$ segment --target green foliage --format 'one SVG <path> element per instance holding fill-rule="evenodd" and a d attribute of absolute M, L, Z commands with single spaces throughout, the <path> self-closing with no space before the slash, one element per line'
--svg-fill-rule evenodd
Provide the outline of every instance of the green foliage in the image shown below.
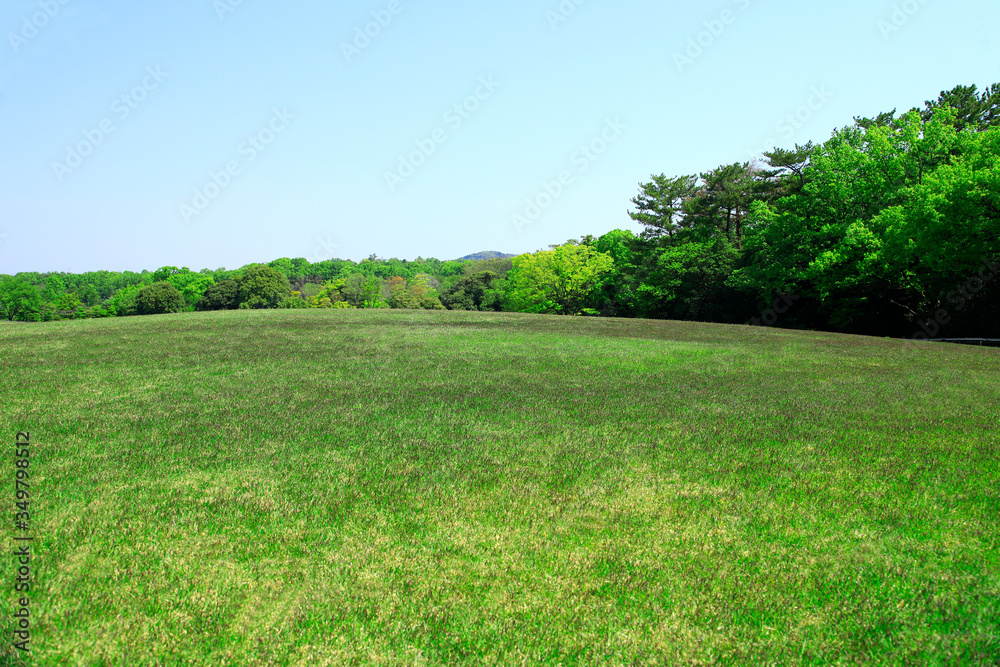
<path fill-rule="evenodd" d="M 446 310 L 445 306 L 440 301 L 438 297 L 433 295 L 427 295 L 420 299 L 420 307 L 424 309 L 439 310 Z"/>
<path fill-rule="evenodd" d="M 631 231 L 616 229 L 588 242 L 590 246 L 612 258 L 614 268 L 601 278 L 600 284 L 592 291 L 587 300 L 591 310 L 596 310 L 607 316 L 634 316 L 638 314 L 637 290 L 640 283 L 638 266 L 642 251 L 642 240 L 636 237 Z"/>
<path fill-rule="evenodd" d="M 290 296 L 285 298 L 285 300 L 281 303 L 280 307 L 286 309 L 303 309 L 308 308 L 307 304 L 301 297 L 299 293 L 295 292 Z"/>
<path fill-rule="evenodd" d="M 507 277 L 504 309 L 518 312 L 541 313 L 576 314 L 591 291 L 600 284 L 601 277 L 613 271 L 614 261 L 610 256 L 600 252 L 589 246 L 568 244 L 552 250 L 514 257 L 514 267 Z"/>
<path fill-rule="evenodd" d="M 365 301 L 368 293 L 366 286 L 366 275 L 358 273 L 350 275 L 346 280 L 342 291 L 346 300 L 353 306 L 357 308 L 361 307 Z"/>
<path fill-rule="evenodd" d="M 813 152 L 804 173 L 807 183 L 798 193 L 770 204 L 758 203 L 750 216 L 755 222 L 743 266 L 735 272 L 730 285 L 754 289 L 765 298 L 781 291 L 792 292 L 818 305 L 811 326 L 880 334 L 912 330 L 919 314 L 939 304 L 948 285 L 973 275 L 984 254 L 1000 252 L 996 241 L 1000 230 L 995 197 L 998 152 L 995 138 L 1000 128 L 978 133 L 958 133 L 951 121 L 954 113 L 944 108 L 925 122 L 915 110 L 889 123 L 844 128 Z"/>
<path fill-rule="evenodd" d="M 241 308 L 245 303 L 247 308 L 255 309 L 276 308 L 290 295 L 291 291 L 287 278 L 277 270 L 264 264 L 255 264 L 246 268 L 239 280 L 238 298 Z"/>
<path fill-rule="evenodd" d="M 10 321 L 19 320 L 25 321 L 37 319 L 38 313 L 42 305 L 40 292 L 34 285 L 27 281 L 16 277 L 0 276 L 0 316 Z"/>
<path fill-rule="evenodd" d="M 416 298 L 421 299 L 428 294 L 432 288 L 429 274 L 422 273 L 417 275 L 410 281 L 409 280 L 408 288 Z"/>
<path fill-rule="evenodd" d="M 638 210 L 629 213 L 630 217 L 647 228 L 643 233 L 645 238 L 673 237 L 680 229 L 683 207 L 694 195 L 697 189 L 697 176 L 690 175 L 668 178 L 664 175 L 651 175 L 652 182 L 640 184 L 640 194 L 631 200 Z"/>
<path fill-rule="evenodd" d="M 120 316 L 136 314 L 135 303 L 136 298 L 139 292 L 142 288 L 142 285 L 133 285 L 119 290 L 108 300 L 107 305 L 108 310 Z"/>
<path fill-rule="evenodd" d="M 796 144 L 793 150 L 776 148 L 772 151 L 763 153 L 767 163 L 773 170 L 764 174 L 765 179 L 769 181 L 773 187 L 775 196 L 785 196 L 799 192 L 804 188 L 806 182 L 805 175 L 805 169 L 812 154 L 817 150 L 811 141 L 804 145 Z"/>
<path fill-rule="evenodd" d="M 55 308 L 65 314 L 73 314 L 83 306 L 78 294 L 74 292 L 63 292 L 55 301 Z"/>
<path fill-rule="evenodd" d="M 97 305 L 100 299 L 100 296 L 96 288 L 93 284 L 87 284 L 80 290 L 78 294 L 80 302 L 85 306 L 90 307 Z"/>
<path fill-rule="evenodd" d="M 230 279 L 212 285 L 207 288 L 199 300 L 196 305 L 196 309 L 202 311 L 235 309 L 239 307 L 239 281 Z"/>
<path fill-rule="evenodd" d="M 692 242 L 659 249 L 652 256 L 655 260 L 647 281 L 637 289 L 640 311 L 649 316 L 671 319 L 703 321 L 739 321 L 749 315 L 733 308 L 733 301 L 739 300 L 726 285 L 739 256 L 738 251 L 725 238 L 707 242 Z"/>
<path fill-rule="evenodd" d="M 303 299 L 307 300 L 319 294 L 324 289 L 323 285 L 312 283 L 304 283 L 299 291 L 301 294 Z"/>
<path fill-rule="evenodd" d="M 961 157 L 942 165 L 905 190 L 901 203 L 883 210 L 867 228 L 855 231 L 856 244 L 868 253 L 856 262 L 875 281 L 892 285 L 894 299 L 913 319 L 944 309 L 955 322 L 952 326 L 961 326 L 964 320 L 971 329 L 1000 331 L 1000 321 L 997 317 L 997 298 L 1000 294 L 1000 277 L 985 269 L 1000 257 L 1000 126 L 976 133 L 960 133 L 954 146 Z M 984 275 L 995 275 L 977 289 L 964 291 L 960 288 Z"/>
<path fill-rule="evenodd" d="M 950 109 L 956 113 L 947 121 L 959 131 L 966 129 L 978 132 L 1000 126 L 1000 84 L 994 84 L 988 89 L 979 94 L 976 85 L 966 86 L 960 85 L 949 91 L 942 91 L 937 100 L 926 102 L 922 114 L 923 120 L 930 120 L 944 109 Z"/>
<path fill-rule="evenodd" d="M 114 315 L 114 311 L 111 309 L 105 308 L 99 305 L 95 305 L 83 313 L 82 318 L 87 319 L 108 317 Z"/>
<path fill-rule="evenodd" d="M 471 311 L 484 310 L 484 300 L 488 292 L 500 278 L 498 274 L 492 271 L 487 270 L 464 276 L 457 281 L 440 296 L 440 301 L 444 307 L 453 310 L 466 310 Z"/>
<path fill-rule="evenodd" d="M 404 309 L 417 308 L 417 301 L 409 290 L 406 279 L 399 276 L 394 276 L 387 280 L 386 285 L 386 289 L 388 294 L 386 299 L 392 308 Z"/>
<path fill-rule="evenodd" d="M 152 282 L 160 282 L 167 281 L 170 277 L 178 274 L 182 272 L 182 270 L 174 266 L 166 266 L 158 269 L 152 274 Z M 183 272 L 187 272 L 190 270 L 185 267 Z"/>
<path fill-rule="evenodd" d="M 739 322 L 756 317 L 780 294 L 795 294 L 794 309 L 783 316 L 781 325 L 884 335 L 911 335 L 921 319 L 940 312 L 951 322 L 948 335 L 1000 336 L 1000 279 L 967 291 L 1000 254 L 1000 138 L 1000 83 L 981 92 L 974 86 L 959 86 L 900 116 L 895 109 L 838 130 L 823 144 L 808 143 L 764 152 L 764 162 L 725 164 L 697 175 L 655 176 L 641 185 L 628 216 L 644 228 L 639 236 L 617 229 L 597 238 L 589 234 L 542 252 L 513 258 L 487 252 L 454 261 L 381 259 L 373 254 L 360 262 L 336 259 L 313 263 L 303 258 L 282 258 L 232 271 L 165 266 L 151 272 L 26 273 L 0 277 L 0 315 L 6 319 L 39 321 L 137 314 L 137 297 L 142 287 L 165 282 L 177 288 L 187 309 L 276 308 L 380 308 L 481 310 L 652 317 Z"/>
<path fill-rule="evenodd" d="M 51 301 L 65 290 L 65 284 L 62 278 L 56 274 L 51 274 L 44 279 L 44 286 L 42 291 L 42 295 L 47 301 Z"/>
<path fill-rule="evenodd" d="M 616 229 L 608 232 L 597 239 L 594 246 L 597 251 L 606 254 L 612 258 L 616 267 L 627 267 L 632 265 L 634 253 L 633 245 L 636 237 L 632 232 L 627 230 Z"/>
<path fill-rule="evenodd" d="M 193 308 L 200 300 L 208 288 L 215 284 L 215 279 L 210 275 L 195 273 L 185 269 L 184 271 L 175 273 L 166 278 L 166 281 L 175 286 L 181 293 L 185 300 L 187 306 Z"/>
<path fill-rule="evenodd" d="M 148 315 L 180 312 L 185 306 L 184 298 L 178 290 L 169 282 L 161 281 L 141 288 L 136 296 L 134 305 L 136 313 L 140 315 Z"/>
<path fill-rule="evenodd" d="M 486 271 L 490 271 L 502 278 L 513 268 L 513 257 L 500 257 L 466 262 L 463 267 L 462 276 L 468 276 Z"/>
<path fill-rule="evenodd" d="M 313 294 L 305 299 L 307 307 L 314 308 L 323 308 L 344 307 L 337 304 L 346 303 L 343 291 L 346 284 L 346 279 L 341 278 L 327 282 L 322 286 Z"/>

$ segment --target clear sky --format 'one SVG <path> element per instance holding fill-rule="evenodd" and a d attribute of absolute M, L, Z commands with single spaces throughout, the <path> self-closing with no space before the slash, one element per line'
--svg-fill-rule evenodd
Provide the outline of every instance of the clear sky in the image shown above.
<path fill-rule="evenodd" d="M 983 87 L 1000 80 L 1000 4 L 993 0 L 942 0 L 805 2 L 746 0 L 682 3 L 645 0 L 510 0 L 502 3 L 396 0 L 326 3 L 313 0 L 176 0 L 150 3 L 98 0 L 0 0 L 0 274 L 24 271 L 152 270 L 165 265 L 215 269 L 280 258 L 455 257 L 483 250 L 521 253 L 616 228 L 639 230 L 627 214 L 639 185 L 653 174 L 692 174 L 759 155 L 761 149 L 822 140 L 857 116 L 912 108 L 959 84 Z"/>

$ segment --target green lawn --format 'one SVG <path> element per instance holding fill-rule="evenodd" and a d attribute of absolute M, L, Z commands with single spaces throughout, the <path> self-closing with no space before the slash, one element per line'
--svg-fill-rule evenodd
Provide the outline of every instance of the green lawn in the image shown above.
<path fill-rule="evenodd" d="M 223 312 L 0 326 L 0 437 L 10 443 L 3 468 L 4 506 L 0 540 L 12 544 L 14 434 L 32 431 L 34 569 L 32 643 L 36 665 L 653 664 L 997 664 L 1000 660 L 1000 421 L 1000 350 L 938 344 L 910 348 L 895 340 L 694 323 L 457 312 L 312 310 Z M 3 571 L 4 625 L 15 600 L 10 557 Z"/>

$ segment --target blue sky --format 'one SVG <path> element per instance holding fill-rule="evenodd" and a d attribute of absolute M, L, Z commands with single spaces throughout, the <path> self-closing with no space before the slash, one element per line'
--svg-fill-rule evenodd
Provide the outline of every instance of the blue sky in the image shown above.
<path fill-rule="evenodd" d="M 516 0 L 493 4 L 400 0 L 348 3 L 183 0 L 167 3 L 102 2 L 95 0 L 0 0 L 0 274 L 24 271 L 152 270 L 164 265 L 214 269 L 285 257 L 362 259 L 366 256 L 450 259 L 484 249 L 520 253 L 617 228 L 640 230 L 627 215 L 639 185 L 653 174 L 690 174 L 753 157 L 766 147 L 825 140 L 854 116 L 914 107 L 954 86 L 1000 82 L 1000 6 L 994 0 L 806 3 L 731 0 L 703 3 Z"/>

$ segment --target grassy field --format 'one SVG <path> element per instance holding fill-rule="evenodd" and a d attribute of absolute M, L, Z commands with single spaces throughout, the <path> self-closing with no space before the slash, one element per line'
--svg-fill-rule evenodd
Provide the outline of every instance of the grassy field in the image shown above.
<path fill-rule="evenodd" d="M 327 310 L 200 313 L 0 327 L 0 437 L 10 443 L 2 471 L 3 545 L 13 537 L 14 434 L 32 431 L 33 665 L 651 664 L 997 664 L 1000 660 L 1000 350 L 933 344 L 913 350 L 894 340 L 706 324 L 457 312 Z M 3 570 L 4 625 L 10 628 L 14 574 L 7 558 Z"/>

